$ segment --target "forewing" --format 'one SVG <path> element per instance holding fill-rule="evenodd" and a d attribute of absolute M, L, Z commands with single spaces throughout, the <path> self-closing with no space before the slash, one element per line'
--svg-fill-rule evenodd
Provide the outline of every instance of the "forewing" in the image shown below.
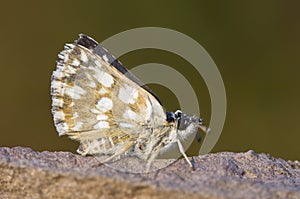
<path fill-rule="evenodd" d="M 103 46 L 93 39 L 83 34 L 80 34 L 78 40 L 76 40 L 76 43 L 89 49 L 94 53 L 99 56 L 102 60 L 115 68 L 120 72 L 151 94 L 160 104 L 162 104 L 160 100 L 156 94 L 133 74 L 124 67 L 122 63 L 106 50 Z"/>
<path fill-rule="evenodd" d="M 52 111 L 56 128 L 60 135 L 66 134 L 86 145 L 101 146 L 102 151 L 108 147 L 111 151 L 115 145 L 120 147 L 133 139 L 150 126 L 163 124 L 165 118 L 165 114 L 160 104 L 152 95 L 125 76 L 116 68 L 110 65 L 90 49 L 78 43 L 66 45 L 64 50 L 60 53 L 56 71 L 53 72 L 51 84 L 52 106 Z"/>

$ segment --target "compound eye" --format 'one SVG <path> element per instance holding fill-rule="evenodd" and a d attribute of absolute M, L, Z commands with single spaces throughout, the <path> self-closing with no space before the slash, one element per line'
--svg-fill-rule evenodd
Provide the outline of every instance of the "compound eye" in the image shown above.
<path fill-rule="evenodd" d="M 203 121 L 201 118 L 200 119 L 199 117 L 198 121 L 201 125 Z"/>
<path fill-rule="evenodd" d="M 175 120 L 175 114 L 172 112 L 167 112 L 166 114 L 167 118 L 167 121 L 170 122 L 174 122 Z"/>

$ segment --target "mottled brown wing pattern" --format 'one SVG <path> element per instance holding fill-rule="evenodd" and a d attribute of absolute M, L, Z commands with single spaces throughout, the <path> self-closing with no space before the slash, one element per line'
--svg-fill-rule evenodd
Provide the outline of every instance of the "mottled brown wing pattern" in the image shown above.
<path fill-rule="evenodd" d="M 66 45 L 64 50 L 59 55 L 59 60 L 57 63 L 57 69 L 53 72 L 51 84 L 52 106 L 52 111 L 56 128 L 60 135 L 68 135 L 73 139 L 80 141 L 81 145 L 79 151 L 82 154 L 116 154 L 116 151 L 128 150 L 134 144 L 141 133 L 149 134 L 158 126 L 163 126 L 165 123 L 165 113 L 159 103 L 154 97 L 119 71 L 100 58 L 97 54 L 93 53 L 92 50 L 75 43 Z"/>

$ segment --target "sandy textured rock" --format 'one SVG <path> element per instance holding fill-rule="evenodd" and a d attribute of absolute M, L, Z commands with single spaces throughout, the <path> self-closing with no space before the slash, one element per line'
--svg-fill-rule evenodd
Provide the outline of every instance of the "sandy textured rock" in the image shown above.
<path fill-rule="evenodd" d="M 271 157 L 265 154 L 257 154 L 253 151 L 249 151 L 245 153 L 230 153 L 226 152 L 222 153 L 210 154 L 199 157 L 194 157 L 195 169 L 193 172 L 184 160 L 180 160 L 161 170 L 147 174 L 138 174 L 126 172 L 122 172 L 103 165 L 97 167 L 97 160 L 93 157 L 84 157 L 66 152 L 36 152 L 29 148 L 16 147 L 14 148 L 0 148 L 0 194 L 1 198 L 300 198 L 300 169 L 299 162 L 286 161 Z M 137 161 L 129 159 L 120 159 L 120 164 L 124 164 L 129 161 Z"/>

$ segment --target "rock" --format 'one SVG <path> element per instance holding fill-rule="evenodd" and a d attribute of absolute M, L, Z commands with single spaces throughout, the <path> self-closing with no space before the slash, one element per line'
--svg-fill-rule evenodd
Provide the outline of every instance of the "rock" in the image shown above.
<path fill-rule="evenodd" d="M 0 148 L 0 192 L 1 198 L 223 198 L 300 198 L 300 167 L 298 161 L 286 161 L 278 158 L 274 158 L 266 154 L 256 154 L 253 150 L 245 153 L 235 153 L 225 152 L 205 155 L 193 158 L 195 170 L 191 169 L 185 161 L 181 159 L 158 171 L 147 173 L 137 173 L 123 172 L 104 165 L 100 165 L 95 157 L 84 157 L 67 152 L 36 152 L 29 148 L 16 147 L 12 148 Z M 118 161 L 120 165 L 128 163 L 139 164 L 134 158 L 125 158 Z M 158 163 L 163 160 L 157 160 Z"/>

